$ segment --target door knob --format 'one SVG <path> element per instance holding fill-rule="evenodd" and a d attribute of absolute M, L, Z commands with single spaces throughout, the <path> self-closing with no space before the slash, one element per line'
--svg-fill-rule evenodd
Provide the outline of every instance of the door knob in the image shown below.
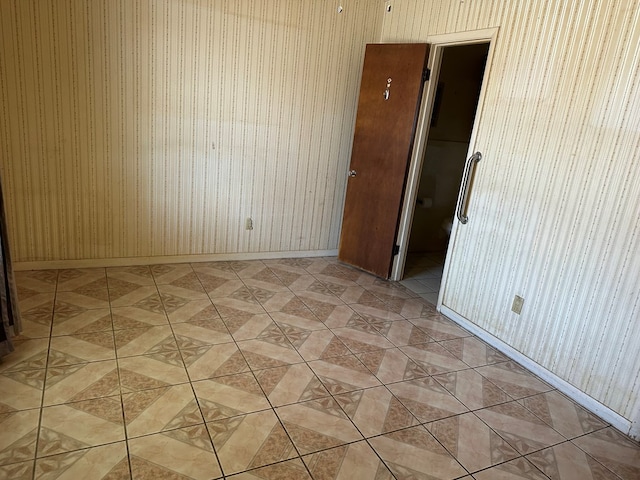
<path fill-rule="evenodd" d="M 349 170 L 348 175 L 348 177 L 355 177 L 357 174 L 358 173 L 354 170 Z"/>

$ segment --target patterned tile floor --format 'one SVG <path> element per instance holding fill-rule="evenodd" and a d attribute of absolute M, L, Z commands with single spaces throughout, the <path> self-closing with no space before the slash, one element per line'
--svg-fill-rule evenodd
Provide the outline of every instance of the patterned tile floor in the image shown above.
<path fill-rule="evenodd" d="M 640 447 L 507 358 L 436 312 L 435 307 L 406 285 L 385 282 L 325 258 L 146 266 L 122 268 L 19 272 L 17 276 L 25 329 L 15 351 L 0 362 L 0 479 L 316 479 L 617 479 L 640 479 Z"/>

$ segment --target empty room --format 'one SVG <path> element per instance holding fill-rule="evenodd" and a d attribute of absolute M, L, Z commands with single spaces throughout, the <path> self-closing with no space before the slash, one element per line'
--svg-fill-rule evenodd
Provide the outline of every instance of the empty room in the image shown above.
<path fill-rule="evenodd" d="M 427 479 L 632 480 L 640 478 L 640 41 L 640 0 L 313 0 L 0 0 L 0 151 L 2 274 L 0 349 L 0 479 Z"/>

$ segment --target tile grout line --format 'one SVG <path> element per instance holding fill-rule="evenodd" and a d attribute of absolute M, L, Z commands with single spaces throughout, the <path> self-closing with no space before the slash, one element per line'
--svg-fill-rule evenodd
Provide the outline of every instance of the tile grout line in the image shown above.
<path fill-rule="evenodd" d="M 40 403 L 38 424 L 36 428 L 36 433 L 34 454 L 32 472 L 32 478 L 35 479 L 36 473 L 36 468 L 38 457 L 42 424 L 42 419 L 44 408 L 44 401 L 47 385 L 50 349 L 56 308 L 55 308 L 58 290 L 58 283 L 60 271 L 56 269 L 56 282 L 52 304 L 51 319 L 51 324 L 46 355 L 44 374 L 44 378 Z"/>
<path fill-rule="evenodd" d="M 111 321 L 111 329 L 113 337 L 114 347 L 114 352 L 119 393 L 122 416 L 125 450 L 127 458 L 127 463 L 130 477 L 133 479 L 133 469 L 131 463 L 131 457 L 126 417 L 124 403 L 124 397 L 123 393 L 119 359 L 116 337 L 116 332 L 113 320 L 113 313 L 111 299 L 111 289 L 109 286 L 109 277 L 105 268 L 105 274 L 107 285 L 107 290 L 109 301 L 109 313 Z"/>

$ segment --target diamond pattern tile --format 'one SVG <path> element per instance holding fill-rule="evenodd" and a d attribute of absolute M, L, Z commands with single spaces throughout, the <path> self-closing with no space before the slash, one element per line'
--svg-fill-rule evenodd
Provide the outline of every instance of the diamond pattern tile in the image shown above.
<path fill-rule="evenodd" d="M 353 424 L 334 399 L 329 396 L 318 399 L 275 408 L 276 412 L 296 447 L 301 454 L 311 453 L 354 442 L 362 439 L 361 435 Z"/>
<path fill-rule="evenodd" d="M 278 418 L 272 410 L 264 411 L 207 423 L 207 427 L 209 431 L 224 473 L 228 475 L 260 467 L 296 457 L 297 453 L 291 441 L 282 426 Z"/>
<path fill-rule="evenodd" d="M 22 480 L 94 478 L 99 480 L 190 479 L 280 480 L 329 479 L 574 480 L 634 480 L 640 476 L 640 445 L 621 433 L 441 314 L 429 302 L 439 286 L 443 260 L 436 254 L 423 256 L 405 284 L 385 281 L 339 263 L 335 257 L 282 259 L 18 272 L 17 280 L 25 331 L 15 339 L 16 350 L 1 359 L 0 373 L 0 479 Z"/>
<path fill-rule="evenodd" d="M 389 470 L 366 442 L 361 441 L 346 445 L 340 446 L 302 457 L 314 478 L 331 480 L 346 479 L 363 479 L 368 478 L 378 480 L 394 480 L 393 476 Z"/>

